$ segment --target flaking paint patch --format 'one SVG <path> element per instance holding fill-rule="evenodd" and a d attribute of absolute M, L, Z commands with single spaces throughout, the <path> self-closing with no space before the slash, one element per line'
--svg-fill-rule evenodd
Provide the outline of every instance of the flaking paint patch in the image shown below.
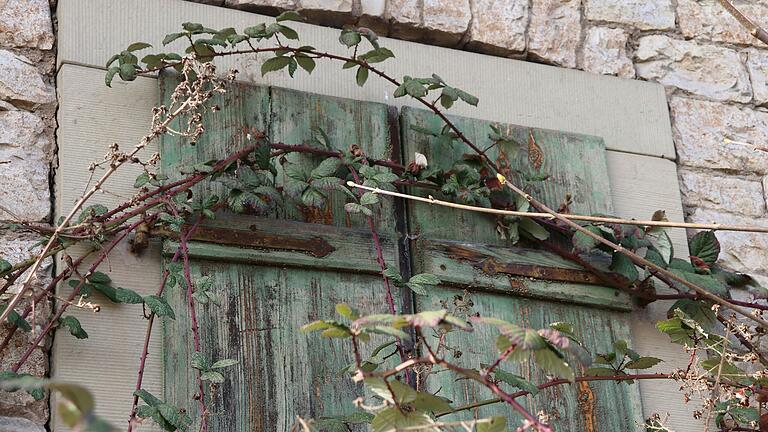
<path fill-rule="evenodd" d="M 583 381 L 578 383 L 578 402 L 580 411 L 581 411 L 584 422 L 585 432 L 592 432 L 596 431 L 595 410 L 595 396 L 588 382 Z"/>

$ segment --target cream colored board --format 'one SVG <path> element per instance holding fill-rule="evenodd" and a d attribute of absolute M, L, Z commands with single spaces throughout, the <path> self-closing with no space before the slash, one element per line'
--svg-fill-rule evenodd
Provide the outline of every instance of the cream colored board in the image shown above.
<path fill-rule="evenodd" d="M 384 63 L 383 70 L 399 79 L 404 75 L 427 76 L 436 72 L 449 83 L 478 96 L 481 103 L 477 109 L 460 103 L 450 111 L 455 114 L 514 124 L 587 134 L 603 137 L 609 149 L 674 159 L 675 155 L 664 88 L 658 84 L 622 79 L 514 60 L 390 39 L 382 38 L 382 45 L 391 48 L 397 57 Z M 62 0 L 58 4 L 58 62 L 103 67 L 107 59 L 133 42 L 142 41 L 154 44 L 159 51 L 184 49 L 181 39 L 165 48 L 159 45 L 165 34 L 178 31 L 182 22 L 193 21 L 214 28 L 233 26 L 239 30 L 272 18 L 237 10 L 209 6 L 177 0 Z M 243 80 L 317 93 L 398 105 L 416 103 L 406 98 L 392 99 L 392 86 L 372 76 L 361 90 L 355 83 L 353 70 L 341 71 L 340 65 L 321 60 L 310 79 L 300 70 L 296 79 L 290 79 L 285 71 L 262 78 L 258 68 L 265 57 L 220 58 L 222 68 L 237 67 Z M 338 30 L 291 22 L 301 35 L 301 42 L 334 53 L 345 53 L 338 41 Z"/>
<path fill-rule="evenodd" d="M 112 90 L 104 86 L 101 71 L 82 67 L 66 66 L 59 71 L 58 151 L 59 163 L 56 179 L 56 208 L 57 216 L 69 210 L 83 191 L 88 179 L 88 165 L 103 157 L 111 143 L 117 143 L 125 150 L 131 148 L 148 129 L 154 104 L 158 93 L 155 79 L 142 79 L 130 86 L 117 82 Z M 86 340 L 75 339 L 65 331 L 57 333 L 52 350 L 52 375 L 54 379 L 82 384 L 93 392 L 97 402 L 97 412 L 124 431 L 129 412 L 146 326 L 141 307 L 136 305 L 112 305 L 100 297 L 101 312 L 95 313 L 70 308 L 67 313 L 78 317 L 90 337 Z M 116 285 L 133 289 L 143 295 L 154 294 L 160 282 L 160 245 L 153 245 L 140 257 L 130 254 L 125 242 L 115 249 L 99 270 L 109 274 Z M 120 170 L 106 184 L 107 193 L 94 196 L 94 202 L 113 206 L 136 191 L 131 187 L 139 170 L 132 166 Z M 146 371 L 144 388 L 156 394 L 161 394 L 162 329 L 156 324 Z M 53 431 L 66 431 L 57 416 L 53 418 Z M 157 149 L 151 146 L 142 154 L 147 155 Z M 138 431 L 156 430 L 148 426 L 141 426 Z"/>
<path fill-rule="evenodd" d="M 64 64 L 59 75 L 61 101 L 59 139 L 61 166 L 59 173 L 57 202 L 73 203 L 86 180 L 89 161 L 104 153 L 109 143 L 115 141 L 127 146 L 132 144 L 145 130 L 156 95 L 155 79 L 144 79 L 127 87 L 117 82 L 114 90 L 102 86 L 102 70 Z M 57 338 L 54 350 L 54 373 L 56 377 L 84 382 L 95 389 L 101 412 L 118 424 L 125 419 L 126 405 L 134 381 L 139 349 L 137 339 L 129 336 L 144 324 L 130 307 L 120 308 L 118 315 L 110 315 L 110 325 L 104 331 L 107 335 L 99 335 L 97 321 L 105 318 L 105 314 L 84 317 L 84 326 L 93 333 L 91 343 L 82 343 L 66 336 Z M 615 207 L 619 216 L 645 218 L 657 209 L 664 208 L 671 220 L 683 220 L 674 163 L 662 159 L 610 151 L 607 156 Z M 153 250 L 140 261 L 131 256 L 114 254 L 112 261 L 129 265 L 114 276 L 118 283 L 141 290 L 152 290 L 156 286 L 159 258 Z M 635 344 L 642 353 L 662 352 L 679 361 L 680 351 L 654 330 L 647 312 L 638 312 L 633 329 Z M 674 403 L 678 393 L 674 385 L 661 382 L 642 384 L 645 415 L 658 411 L 684 411 L 682 404 Z M 134 174 L 115 176 L 110 189 L 129 195 Z M 684 232 L 676 230 L 673 234 L 678 255 L 685 256 Z M 147 388 L 159 391 L 160 381 L 158 374 L 146 376 Z M 679 432 L 696 430 L 694 426 L 687 426 L 690 416 L 682 416 Z M 152 370 L 157 371 L 160 351 L 158 347 L 152 349 Z M 109 371 L 108 377 L 99 374 L 99 380 L 94 380 L 89 370 Z M 114 204 L 119 199 L 109 195 L 100 196 L 104 203 Z M 137 279 L 138 274 L 152 279 Z M 660 399 L 659 394 L 670 395 Z"/>

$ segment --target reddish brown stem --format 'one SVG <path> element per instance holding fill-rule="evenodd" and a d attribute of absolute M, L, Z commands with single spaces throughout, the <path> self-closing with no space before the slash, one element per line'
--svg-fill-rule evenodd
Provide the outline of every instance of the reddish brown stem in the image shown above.
<path fill-rule="evenodd" d="M 155 316 L 154 311 L 149 315 L 142 352 L 140 358 L 139 368 L 137 374 L 137 379 L 135 391 L 141 390 L 146 363 L 153 326 Z M 134 423 L 136 418 L 136 412 L 138 404 L 138 396 L 134 393 L 132 401 L 131 413 L 128 423 L 128 432 L 132 432 Z M 155 295 L 162 296 L 166 287 L 167 280 L 171 272 L 166 268 L 163 272 L 161 283 Z M 189 239 L 198 227 L 201 220 L 200 218 L 194 225 L 190 227 L 184 235 L 185 240 Z M 182 251 L 179 246 L 170 261 L 172 263 L 176 262 L 180 256 Z"/>
<path fill-rule="evenodd" d="M 77 286 L 73 289 L 66 301 L 62 304 L 43 330 L 41 331 L 21 357 L 12 367 L 12 372 L 17 372 L 20 368 L 28 359 L 41 342 L 49 333 L 57 323 L 59 319 L 79 293 L 85 281 L 80 281 Z M 86 277 L 92 274 L 105 259 L 110 252 L 131 232 L 143 223 L 147 223 L 154 220 L 155 216 L 150 216 L 141 219 L 119 234 L 102 250 L 98 257 L 85 274 Z"/>
<path fill-rule="evenodd" d="M 193 336 L 194 351 L 202 353 L 199 331 L 199 329 L 193 295 L 194 291 L 193 281 L 192 281 L 187 238 L 181 236 L 179 241 L 184 265 L 183 269 L 185 281 L 187 285 L 187 298 L 190 317 L 190 325 Z M 203 371 L 197 370 L 197 380 L 199 395 L 198 401 L 200 408 L 200 419 L 201 417 L 200 431 L 207 431 L 207 425 L 206 421 L 207 411 L 205 400 L 205 391 L 201 375 Z"/>

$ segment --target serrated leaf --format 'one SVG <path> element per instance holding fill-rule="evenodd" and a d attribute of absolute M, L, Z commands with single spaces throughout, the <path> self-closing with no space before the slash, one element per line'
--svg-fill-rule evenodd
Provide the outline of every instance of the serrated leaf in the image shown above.
<path fill-rule="evenodd" d="M 572 382 L 575 380 L 575 373 L 568 363 L 555 352 L 549 348 L 545 348 L 534 351 L 534 357 L 537 365 L 550 374 L 556 376 L 566 379 Z"/>
<path fill-rule="evenodd" d="M 13 265 L 9 262 L 4 259 L 0 258 L 0 273 L 4 273 L 10 271 L 13 267 Z"/>
<path fill-rule="evenodd" d="M 143 298 L 139 294 L 132 290 L 124 288 L 119 287 L 114 289 L 115 298 L 119 303 L 132 304 L 139 304 L 143 302 Z"/>
<path fill-rule="evenodd" d="M 699 258 L 710 266 L 715 264 L 720 253 L 721 248 L 719 242 L 716 237 L 714 231 L 701 231 L 692 237 L 689 242 L 689 250 L 691 255 Z"/>
<path fill-rule="evenodd" d="M 414 408 L 420 411 L 433 412 L 441 412 L 451 410 L 452 408 L 448 399 L 424 392 L 417 392 L 416 397 L 412 404 Z"/>
<path fill-rule="evenodd" d="M 573 247 L 576 252 L 589 252 L 599 244 L 599 241 L 584 233 L 580 231 L 576 231 L 572 238 Z M 602 231 L 597 227 L 590 225 L 583 227 L 583 228 L 597 235 L 602 237 Z"/>
<path fill-rule="evenodd" d="M 111 88 L 111 84 L 113 80 L 115 75 L 120 71 L 120 67 L 114 66 L 108 69 L 105 75 L 105 82 L 106 86 Z"/>
<path fill-rule="evenodd" d="M 633 262 L 625 255 L 619 252 L 613 252 L 610 268 L 613 271 L 625 277 L 629 282 L 633 282 L 639 279 L 639 273 Z"/>
<path fill-rule="evenodd" d="M 364 378 L 364 383 L 367 389 L 368 389 L 381 398 L 391 403 L 395 402 L 398 404 L 410 403 L 416 400 L 417 394 L 416 390 L 405 384 L 397 380 L 386 380 L 382 378 L 374 377 Z"/>
<path fill-rule="evenodd" d="M 167 302 L 166 300 L 159 296 L 153 295 L 143 297 L 145 303 L 150 309 L 154 313 L 159 317 L 168 317 L 175 320 L 175 314 L 171 306 Z"/>
<path fill-rule="evenodd" d="M 518 223 L 520 228 L 525 232 L 529 234 L 534 238 L 538 240 L 545 240 L 549 238 L 549 233 L 546 229 L 530 218 L 521 218 Z"/>
<path fill-rule="evenodd" d="M 367 80 L 369 75 L 369 70 L 365 67 L 361 66 L 357 69 L 356 76 L 356 81 L 357 85 L 361 87 L 365 84 Z"/>
<path fill-rule="evenodd" d="M 663 361 L 663 360 L 653 357 L 641 357 L 636 360 L 633 360 L 625 364 L 625 369 L 648 369 L 654 366 Z"/>
<path fill-rule="evenodd" d="M 210 369 L 217 369 L 229 367 L 239 364 L 239 361 L 234 359 L 223 359 L 217 361 L 211 365 Z"/>
<path fill-rule="evenodd" d="M 361 196 L 360 200 L 360 204 L 363 205 L 372 205 L 378 203 L 379 201 L 378 195 L 372 192 L 367 192 Z"/>
<path fill-rule="evenodd" d="M 362 213 L 367 216 L 372 216 L 373 212 L 368 208 L 361 205 L 357 203 L 347 203 L 344 207 L 346 212 L 353 213 Z"/>
<path fill-rule="evenodd" d="M 63 327 L 67 327 L 72 335 L 79 339 L 83 339 L 88 338 L 87 332 L 82 328 L 81 324 L 77 318 L 72 316 L 67 316 L 60 319 L 60 323 Z"/>
<path fill-rule="evenodd" d="M 262 76 L 263 76 L 270 72 L 277 71 L 287 66 L 290 62 L 290 57 L 281 56 L 277 56 L 269 59 L 264 62 L 261 67 L 261 72 Z"/>
<path fill-rule="evenodd" d="M 203 381 L 208 381 L 214 383 L 223 383 L 225 379 L 223 375 L 221 373 L 214 371 L 207 371 L 202 373 L 201 374 L 200 379 Z"/>
<path fill-rule="evenodd" d="M 496 368 L 493 372 L 494 377 L 498 380 L 511 386 L 528 392 L 535 397 L 539 390 L 537 386 L 521 376 L 507 372 L 503 370 Z"/>
<path fill-rule="evenodd" d="M 428 414 L 419 411 L 407 412 L 400 412 L 396 407 L 392 407 L 379 411 L 374 418 L 371 423 L 372 432 L 391 432 L 403 428 L 426 427 L 434 423 L 432 419 Z"/>
<path fill-rule="evenodd" d="M 78 218 L 78 223 L 81 223 L 90 218 L 99 216 L 104 214 L 108 212 L 108 208 L 100 204 L 95 204 L 97 205 L 92 205 L 85 208 L 80 214 Z"/>
<path fill-rule="evenodd" d="M 350 320 L 355 320 L 359 318 L 359 315 L 356 310 L 346 303 L 339 303 L 341 304 L 336 304 L 335 309 L 337 313 L 346 318 Z"/>
<path fill-rule="evenodd" d="M 341 161 L 335 157 L 331 157 L 324 160 L 316 167 L 311 171 L 310 175 L 313 179 L 317 179 L 325 177 L 330 177 L 338 170 L 341 165 Z"/>
<path fill-rule="evenodd" d="M 191 354 L 190 364 L 192 368 L 200 370 L 208 370 L 210 365 L 208 360 L 205 355 L 197 351 Z"/>
<path fill-rule="evenodd" d="M 162 401 L 146 390 L 141 389 L 134 391 L 134 395 L 138 397 L 142 400 L 148 405 L 152 407 L 156 407 L 162 403 Z"/>
<path fill-rule="evenodd" d="M 360 33 L 356 31 L 352 30 L 345 29 L 340 32 L 339 41 L 348 48 L 356 45 L 360 43 L 362 39 Z"/>
<path fill-rule="evenodd" d="M 298 12 L 287 10 L 289 11 L 285 11 L 278 15 L 275 19 L 277 22 L 288 21 L 304 21 L 304 19 Z"/>
<path fill-rule="evenodd" d="M 309 57 L 301 56 L 294 56 L 295 59 L 299 66 L 307 72 L 311 74 L 316 67 L 316 63 L 314 59 Z"/>
<path fill-rule="evenodd" d="M 136 51 L 147 48 L 152 47 L 152 45 L 147 43 L 141 42 L 136 42 L 129 45 L 126 50 L 130 52 Z"/>
<path fill-rule="evenodd" d="M 494 416 L 481 423 L 477 423 L 476 428 L 475 427 L 476 432 L 505 432 L 507 429 L 507 421 L 506 417 L 500 416 Z"/>

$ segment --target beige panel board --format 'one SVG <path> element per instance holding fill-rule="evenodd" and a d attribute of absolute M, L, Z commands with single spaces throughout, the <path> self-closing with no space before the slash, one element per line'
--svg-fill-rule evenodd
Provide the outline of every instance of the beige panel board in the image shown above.
<path fill-rule="evenodd" d="M 116 81 L 114 90 L 103 87 L 103 70 L 64 64 L 59 75 L 61 106 L 59 113 L 59 139 L 61 166 L 57 179 L 57 209 L 70 206 L 80 194 L 87 179 L 87 165 L 103 154 L 110 143 L 117 142 L 127 148 L 135 143 L 149 125 L 150 111 L 157 97 L 156 80 L 148 78 L 126 85 Z M 89 385 L 90 370 L 97 368 L 103 372 L 107 364 L 112 376 L 93 383 L 101 413 L 118 425 L 125 421 L 138 361 L 139 346 L 135 338 L 128 337 L 128 330 L 143 326 L 143 320 L 128 306 L 115 314 L 110 314 L 110 327 L 118 330 L 104 330 L 109 334 L 92 333 L 91 343 L 79 343 L 69 338 L 58 338 L 54 350 L 54 373 L 57 378 L 76 379 Z M 677 180 L 674 163 L 657 158 L 608 151 L 608 164 L 615 208 L 618 214 L 626 217 L 645 218 L 657 209 L 664 208 L 671 220 L 682 220 L 682 210 L 676 186 Z M 153 290 L 157 283 L 159 258 L 153 250 L 140 261 L 116 258 L 112 262 L 125 262 L 130 265 L 113 276 L 118 283 L 145 292 Z M 683 409 L 682 404 L 670 405 L 671 398 L 678 395 L 674 384 L 655 383 L 643 386 L 644 413 L 672 411 L 672 407 Z M 680 354 L 652 329 L 652 323 L 637 321 L 633 330 L 636 346 L 645 353 L 669 349 L 669 353 Z M 108 188 L 122 196 L 130 196 L 134 173 L 116 176 Z M 98 322 L 106 314 L 83 317 L 83 322 L 87 329 L 96 332 Z M 158 373 L 146 376 L 147 388 L 158 391 L 161 381 Z M 678 254 L 684 256 L 684 232 L 678 231 L 674 237 Z M 115 204 L 121 199 L 111 195 L 100 195 L 100 199 L 106 204 Z M 154 346 L 151 361 L 159 363 L 160 346 Z M 681 424 L 678 431 L 697 430 L 695 426 Z M 152 276 L 152 280 L 136 280 L 135 274 Z M 684 416 L 682 420 L 688 422 L 690 417 Z M 660 399 L 659 394 L 671 395 Z M 114 333 L 125 336 L 111 337 Z"/>
<path fill-rule="evenodd" d="M 478 96 L 481 104 L 476 108 L 458 103 L 452 114 L 527 126 L 601 136 L 609 149 L 674 159 L 675 156 L 664 89 L 661 85 L 594 74 L 514 60 L 390 39 L 382 37 L 381 44 L 392 49 L 397 57 L 384 63 L 383 70 L 400 79 L 403 75 L 426 76 L 436 72 L 449 83 Z M 192 21 L 214 28 L 233 26 L 239 30 L 272 18 L 237 10 L 214 7 L 178 0 L 60 0 L 58 5 L 59 39 L 58 62 L 102 67 L 109 57 L 136 41 L 146 41 L 164 50 L 160 43 L 165 34 L 178 31 L 181 22 Z M 285 71 L 262 78 L 258 68 L 265 57 L 248 56 L 222 60 L 219 65 L 225 68 L 236 67 L 241 73 L 239 78 L 259 84 L 268 84 L 323 94 L 399 105 L 416 103 L 405 98 L 392 99 L 392 86 L 372 77 L 362 90 L 355 83 L 353 70 L 340 71 L 340 65 L 321 60 L 309 80 L 301 70 L 297 79 L 290 79 Z M 338 30 L 290 22 L 301 34 L 302 42 L 333 53 L 343 53 L 345 48 L 338 43 Z M 183 47 L 180 40 L 170 45 L 168 49 Z"/>
<path fill-rule="evenodd" d="M 88 166 L 102 158 L 111 143 L 118 143 L 123 150 L 131 149 L 148 129 L 158 92 L 155 79 L 145 78 L 129 86 L 117 82 L 112 90 L 104 86 L 101 70 L 65 65 L 59 72 L 58 150 L 59 164 L 56 179 L 56 209 L 57 217 L 70 209 L 83 191 L 89 177 Z M 93 392 L 97 402 L 97 413 L 124 430 L 129 412 L 146 325 L 140 305 L 113 305 L 98 296 L 95 301 L 102 306 L 101 312 L 97 313 L 70 308 L 67 313 L 77 317 L 90 336 L 88 340 L 78 340 L 61 331 L 55 338 L 52 353 L 52 375 L 54 379 L 82 384 Z M 160 246 L 155 243 L 139 257 L 130 253 L 125 242 L 113 251 L 100 270 L 110 275 L 116 285 L 133 289 L 143 295 L 154 294 L 160 282 Z M 106 184 L 105 189 L 110 192 L 94 195 L 93 202 L 113 206 L 134 194 L 133 181 L 140 171 L 135 165 L 119 170 Z M 145 389 L 161 395 L 162 330 L 156 323 L 145 378 Z M 54 416 L 53 425 L 55 431 L 64 431 L 59 418 Z M 151 145 L 142 154 L 146 156 L 157 150 Z M 142 426 L 139 431 L 155 430 L 147 426 Z"/>

